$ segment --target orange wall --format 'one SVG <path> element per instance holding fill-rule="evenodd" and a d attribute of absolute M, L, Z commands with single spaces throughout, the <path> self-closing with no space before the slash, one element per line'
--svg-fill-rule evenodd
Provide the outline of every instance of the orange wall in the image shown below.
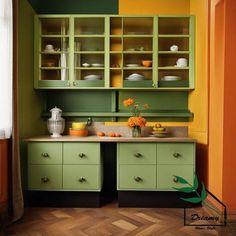
<path fill-rule="evenodd" d="M 119 14 L 132 14 L 136 15 L 149 14 L 147 15 L 156 14 L 189 14 L 189 12 L 190 0 L 134 0 L 119 0 Z"/>
<path fill-rule="evenodd" d="M 224 37 L 223 39 L 224 31 L 224 0 L 221 1 L 215 0 L 211 2 L 211 28 L 210 43 L 211 47 L 210 54 L 210 79 L 209 114 L 209 180 L 208 187 L 210 191 L 214 194 L 220 199 L 222 199 L 222 178 L 223 156 L 223 125 L 224 119 L 223 115 L 224 97 Z"/>
<path fill-rule="evenodd" d="M 225 57 L 224 66 L 224 111 L 224 123 L 223 146 L 223 200 L 225 204 L 226 204 L 230 211 L 236 212 L 236 190 L 235 186 L 236 180 L 236 149 L 235 147 L 236 143 L 235 133 L 236 135 L 236 111 L 235 107 L 236 99 L 236 92 L 235 94 L 236 82 L 235 76 L 236 60 L 235 56 L 236 54 L 236 29 L 235 25 L 236 19 L 236 4 L 235 0 L 227 0 L 225 6 L 225 44 L 224 59 Z"/>

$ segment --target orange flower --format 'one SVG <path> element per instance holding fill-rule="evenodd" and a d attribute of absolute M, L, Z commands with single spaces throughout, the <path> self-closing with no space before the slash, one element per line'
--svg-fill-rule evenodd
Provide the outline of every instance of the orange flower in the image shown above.
<path fill-rule="evenodd" d="M 133 105 L 135 101 L 133 100 L 135 99 L 129 98 L 123 101 L 123 105 L 126 107 Z"/>
<path fill-rule="evenodd" d="M 146 121 L 143 117 L 139 116 L 140 117 L 130 117 L 128 120 L 128 126 L 131 127 L 137 126 L 144 127 L 146 125 Z"/>

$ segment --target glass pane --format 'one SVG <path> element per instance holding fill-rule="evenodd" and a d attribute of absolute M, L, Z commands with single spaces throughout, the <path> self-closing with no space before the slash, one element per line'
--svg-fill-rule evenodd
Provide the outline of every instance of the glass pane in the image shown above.
<path fill-rule="evenodd" d="M 42 20 L 41 18 L 42 35 L 68 35 L 69 33 L 69 19 L 67 18 L 43 18 Z"/>
<path fill-rule="evenodd" d="M 104 34 L 104 18 L 78 18 L 76 19 L 75 20 L 75 35 L 81 35 L 100 34 Z"/>

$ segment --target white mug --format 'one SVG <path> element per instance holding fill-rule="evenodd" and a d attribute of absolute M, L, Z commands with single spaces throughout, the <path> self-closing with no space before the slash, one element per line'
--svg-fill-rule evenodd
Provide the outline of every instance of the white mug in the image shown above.
<path fill-rule="evenodd" d="M 178 46 L 177 45 L 173 45 L 170 47 L 170 51 L 178 51 Z"/>
<path fill-rule="evenodd" d="M 48 43 L 45 47 L 45 49 L 49 51 L 53 50 L 53 45 L 49 44 Z"/>
<path fill-rule="evenodd" d="M 179 58 L 176 63 L 177 65 L 177 67 L 187 67 L 187 59 L 185 58 Z"/>

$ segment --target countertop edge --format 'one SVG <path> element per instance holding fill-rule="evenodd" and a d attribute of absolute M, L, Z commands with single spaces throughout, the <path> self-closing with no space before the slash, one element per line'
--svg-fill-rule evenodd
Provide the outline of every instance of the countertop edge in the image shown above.
<path fill-rule="evenodd" d="M 128 137 L 101 137 L 93 136 L 81 137 L 65 136 L 67 135 L 57 138 L 53 138 L 49 136 L 39 136 L 26 139 L 24 139 L 24 141 L 29 142 L 122 142 L 133 142 L 182 142 L 197 142 L 197 140 L 193 138 L 187 137 L 167 137 L 163 138 L 153 137 L 142 137 L 138 138 Z"/>

